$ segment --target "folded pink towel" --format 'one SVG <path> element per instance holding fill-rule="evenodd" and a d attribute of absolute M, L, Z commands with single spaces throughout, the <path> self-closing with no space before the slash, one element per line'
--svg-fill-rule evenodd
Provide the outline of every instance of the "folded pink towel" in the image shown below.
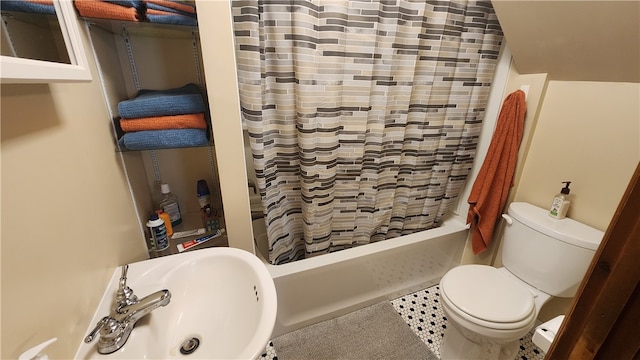
<path fill-rule="evenodd" d="M 195 114 L 189 114 L 166 116 L 146 117 L 142 118 L 120 119 L 120 126 L 124 132 L 129 132 L 149 130 L 190 129 L 207 129 L 207 125 L 205 120 L 204 113 L 197 113 Z"/>

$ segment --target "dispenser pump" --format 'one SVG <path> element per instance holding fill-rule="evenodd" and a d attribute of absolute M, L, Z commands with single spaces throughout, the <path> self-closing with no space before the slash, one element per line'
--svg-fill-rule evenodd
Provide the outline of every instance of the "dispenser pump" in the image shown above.
<path fill-rule="evenodd" d="M 571 183 L 571 181 L 564 181 L 565 186 L 561 189 L 560 193 L 556 194 L 554 197 L 550 208 L 549 215 L 550 216 L 557 219 L 562 219 L 566 216 L 569 206 L 571 202 L 569 198 L 570 190 L 569 186 Z"/>

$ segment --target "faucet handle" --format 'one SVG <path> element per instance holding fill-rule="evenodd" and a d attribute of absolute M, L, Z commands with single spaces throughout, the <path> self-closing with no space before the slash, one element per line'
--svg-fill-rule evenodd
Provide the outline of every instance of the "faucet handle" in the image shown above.
<path fill-rule="evenodd" d="M 116 310 L 122 306 L 130 305 L 139 301 L 131 288 L 126 285 L 127 279 L 128 264 L 122 265 L 122 274 L 119 281 L 119 286 L 116 295 L 114 307 Z"/>
<path fill-rule="evenodd" d="M 84 341 L 85 343 L 89 343 L 95 339 L 98 333 L 110 319 L 108 316 L 105 316 L 97 323 L 95 328 L 92 330 L 90 334 L 85 337 Z"/>

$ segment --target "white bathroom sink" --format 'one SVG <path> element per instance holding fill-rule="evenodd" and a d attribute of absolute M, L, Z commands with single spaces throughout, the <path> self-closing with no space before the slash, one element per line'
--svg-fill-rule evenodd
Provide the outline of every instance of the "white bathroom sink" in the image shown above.
<path fill-rule="evenodd" d="M 82 343 L 76 355 L 77 359 L 252 359 L 264 352 L 276 320 L 277 298 L 274 283 L 265 266 L 257 257 L 247 251 L 231 248 L 208 248 L 129 264 L 127 284 L 139 298 L 166 288 L 172 293 L 169 304 L 158 308 L 138 321 L 125 345 L 120 349 L 108 355 L 98 354 L 96 342 Z M 111 282 L 87 331 L 88 334 L 102 317 L 109 314 L 120 275 L 119 267 L 114 273 Z M 184 356 L 180 351 L 181 346 L 191 339 L 198 339 L 199 345 L 193 353 Z"/>

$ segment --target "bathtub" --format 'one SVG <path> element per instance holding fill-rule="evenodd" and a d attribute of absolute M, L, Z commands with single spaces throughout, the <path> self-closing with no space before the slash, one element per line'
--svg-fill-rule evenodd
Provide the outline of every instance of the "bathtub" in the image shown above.
<path fill-rule="evenodd" d="M 468 231 L 464 224 L 454 219 L 447 219 L 441 227 L 401 237 L 281 265 L 272 265 L 268 263 L 268 247 L 264 219 L 256 219 L 253 223 L 257 254 L 265 263 L 274 280 L 278 298 L 278 313 L 272 338 L 318 322 L 333 318 L 385 300 L 390 300 L 431 286 L 439 282 L 440 278 L 452 267 L 459 265 L 467 237 Z"/>

